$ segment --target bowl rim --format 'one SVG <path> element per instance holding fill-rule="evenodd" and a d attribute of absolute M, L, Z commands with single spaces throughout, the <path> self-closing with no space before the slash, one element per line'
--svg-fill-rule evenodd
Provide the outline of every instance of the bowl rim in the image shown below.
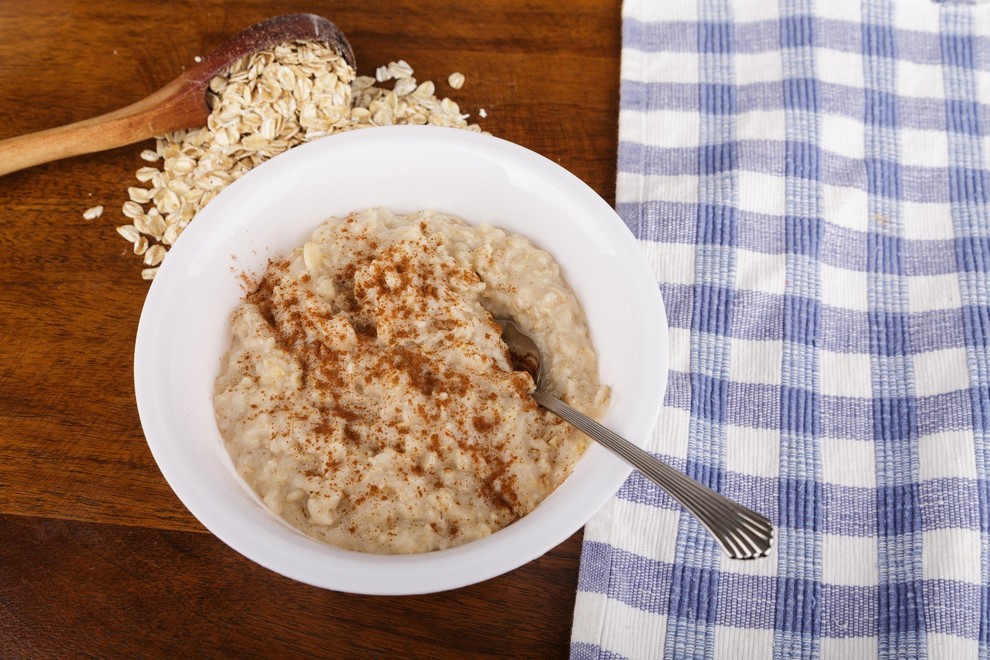
<path fill-rule="evenodd" d="M 137 330 L 134 358 L 135 397 L 146 440 L 161 473 L 184 506 L 212 533 L 238 553 L 271 570 L 301 582 L 338 591 L 376 595 L 427 594 L 466 586 L 506 573 L 546 553 L 578 530 L 616 493 L 632 469 L 591 441 L 579 468 L 591 451 L 607 464 L 608 485 L 595 494 L 582 519 L 543 537 L 537 529 L 529 532 L 537 539 L 523 549 L 513 547 L 509 557 L 493 553 L 488 546 L 504 549 L 505 530 L 531 528 L 531 514 L 488 537 L 450 549 L 414 555 L 375 555 L 345 551 L 304 537 L 292 547 L 302 553 L 311 553 L 313 542 L 342 562 L 344 569 L 361 565 L 389 572 L 391 566 L 407 566 L 409 571 L 420 572 L 427 578 L 371 584 L 361 583 L 338 572 L 315 575 L 301 570 L 269 549 L 253 546 L 233 523 L 219 514 L 202 484 L 187 483 L 180 465 L 183 459 L 162 434 L 148 352 L 157 349 L 172 280 L 179 277 L 183 262 L 191 258 L 197 238 L 215 229 L 226 202 L 244 192 L 265 186 L 265 178 L 279 170 L 289 171 L 319 157 L 324 150 L 375 148 L 396 149 L 427 140 L 432 147 L 477 155 L 541 173 L 580 198 L 591 216 L 606 218 L 601 228 L 622 250 L 636 276 L 636 295 L 646 303 L 639 320 L 654 331 L 653 340 L 643 347 L 643 368 L 651 369 L 652 409 L 643 413 L 640 426 L 646 431 L 631 440 L 642 447 L 656 425 L 666 388 L 668 368 L 668 329 L 664 305 L 652 271 L 633 236 L 612 207 L 580 179 L 550 159 L 517 144 L 493 136 L 433 126 L 393 126 L 335 134 L 296 147 L 257 166 L 230 185 L 203 209 L 174 245 L 148 292 Z M 486 548 L 484 563 L 471 563 L 470 555 L 482 546 Z M 454 570 L 444 570 L 443 561 L 449 561 Z M 539 245 L 554 255 L 553 246 Z M 458 572 L 457 568 L 466 566 L 472 570 Z"/>

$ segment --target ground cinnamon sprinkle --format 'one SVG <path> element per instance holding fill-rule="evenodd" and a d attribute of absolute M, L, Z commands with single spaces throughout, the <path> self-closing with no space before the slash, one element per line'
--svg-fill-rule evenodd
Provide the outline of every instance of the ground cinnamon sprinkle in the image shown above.
<path fill-rule="evenodd" d="M 448 547 L 488 534 L 526 514 L 557 485 L 580 450 L 564 441 L 570 434 L 533 403 L 531 377 L 513 372 L 498 328 L 479 301 L 489 286 L 464 256 L 455 258 L 448 247 L 450 222 L 425 213 L 407 220 L 365 211 L 319 229 L 312 242 L 286 259 L 273 261 L 245 296 L 246 307 L 232 319 L 244 353 L 232 362 L 248 380 L 234 378 L 218 396 L 252 386 L 266 392 L 236 424 L 270 427 L 269 453 L 242 455 L 254 479 L 266 478 L 272 461 L 298 466 L 298 473 L 271 482 L 270 491 L 282 493 L 278 512 L 306 532 L 343 547 L 381 552 L 401 552 Z M 549 473 L 532 462 L 539 456 L 555 470 Z M 498 267 L 490 257 L 482 260 L 485 268 Z M 284 374 L 273 382 L 272 373 Z"/>

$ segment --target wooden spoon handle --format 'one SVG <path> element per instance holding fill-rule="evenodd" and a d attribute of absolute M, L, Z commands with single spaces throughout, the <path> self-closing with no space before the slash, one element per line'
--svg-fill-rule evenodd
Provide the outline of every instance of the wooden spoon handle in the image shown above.
<path fill-rule="evenodd" d="M 73 156 L 101 151 L 127 145 L 182 128 L 191 128 L 204 125 L 209 113 L 202 84 L 184 77 L 180 77 L 142 100 L 112 112 L 71 124 L 0 141 L 0 176 L 39 164 Z"/>
<path fill-rule="evenodd" d="M 196 65 L 153 94 L 125 108 L 72 124 L 0 141 L 0 175 L 59 159 L 123 146 L 176 130 L 204 126 L 209 115 L 206 94 L 210 81 L 238 59 L 248 54 L 283 42 L 295 40 L 311 40 L 326 43 L 335 48 L 352 67 L 356 66 L 353 50 L 341 30 L 325 18 L 311 14 L 290 14 L 273 18 L 254 25 L 228 39 Z"/>

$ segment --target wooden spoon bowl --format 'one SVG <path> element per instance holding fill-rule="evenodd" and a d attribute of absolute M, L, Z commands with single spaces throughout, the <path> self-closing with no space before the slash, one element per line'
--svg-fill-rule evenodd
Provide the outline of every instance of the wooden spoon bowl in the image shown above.
<path fill-rule="evenodd" d="M 328 19 L 312 14 L 287 14 L 258 23 L 229 38 L 197 64 L 151 95 L 131 105 L 97 117 L 60 127 L 0 141 L 0 176 L 39 164 L 78 155 L 106 150 L 133 143 L 176 130 L 205 126 L 210 111 L 206 98 L 210 82 L 242 57 L 280 43 L 298 40 L 323 42 L 336 49 L 352 67 L 357 67 L 353 51 L 342 31 Z"/>

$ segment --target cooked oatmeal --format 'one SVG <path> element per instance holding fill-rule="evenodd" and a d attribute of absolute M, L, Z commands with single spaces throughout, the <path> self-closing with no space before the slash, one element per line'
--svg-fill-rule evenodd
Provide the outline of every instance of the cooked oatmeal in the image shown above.
<path fill-rule="evenodd" d="M 544 357 L 547 389 L 593 417 L 604 410 L 609 391 L 598 382 L 596 360 L 582 311 L 551 257 L 522 237 L 486 225 L 470 226 L 459 218 L 429 211 L 399 216 L 379 208 L 328 221 L 286 259 L 273 262 L 231 318 L 232 341 L 216 381 L 214 404 L 218 425 L 237 470 L 271 510 L 307 535 L 347 549 L 378 553 L 416 553 L 446 548 L 484 537 L 530 512 L 564 480 L 585 448 L 583 436 L 535 405 L 530 396 L 534 386 L 530 375 L 513 371 L 494 316 L 510 316 L 535 339 Z"/>

